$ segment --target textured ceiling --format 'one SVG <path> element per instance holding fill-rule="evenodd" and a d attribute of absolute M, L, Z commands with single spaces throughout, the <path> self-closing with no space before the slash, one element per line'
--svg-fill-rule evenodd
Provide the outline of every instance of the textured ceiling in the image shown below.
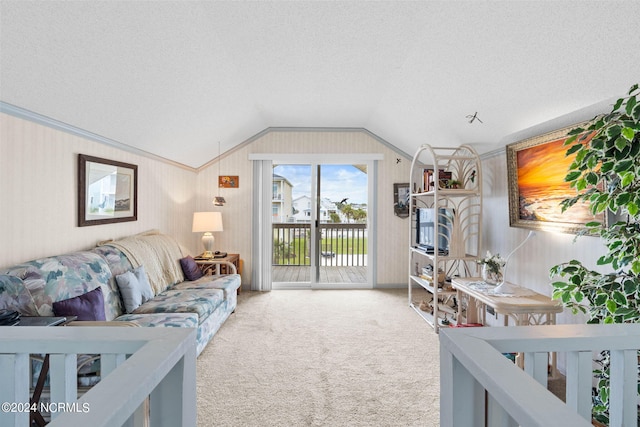
<path fill-rule="evenodd" d="M 71 1 L 1 1 L 0 6 L 0 101 L 38 113 L 101 136 L 192 167 L 199 167 L 217 156 L 219 141 L 224 152 L 268 127 L 336 127 L 365 128 L 408 153 L 426 141 L 435 145 L 475 144 L 482 151 L 494 148 L 508 135 L 549 120 L 622 95 L 640 78 L 639 1 L 493 1 L 355 2 Z M 465 116 L 477 112 L 482 122 L 469 123 Z"/>

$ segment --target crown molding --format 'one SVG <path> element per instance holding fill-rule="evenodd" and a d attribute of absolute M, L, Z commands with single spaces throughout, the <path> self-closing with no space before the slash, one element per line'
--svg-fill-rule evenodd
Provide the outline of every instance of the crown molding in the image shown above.
<path fill-rule="evenodd" d="M 0 101 L 0 112 L 51 128 L 105 145 L 171 165 L 177 167 L 191 171 L 196 173 L 197 169 L 133 147 L 69 124 L 49 117 L 5 102 Z"/>
<path fill-rule="evenodd" d="M 136 148 L 103 136 L 52 118 L 0 100 L 0 112 L 76 136 L 125 151 L 197 173 L 224 157 L 237 150 L 272 132 L 360 132 L 366 134 L 391 150 L 409 160 L 413 157 L 374 133 L 365 128 L 337 127 L 267 127 L 226 152 L 195 168 Z"/>

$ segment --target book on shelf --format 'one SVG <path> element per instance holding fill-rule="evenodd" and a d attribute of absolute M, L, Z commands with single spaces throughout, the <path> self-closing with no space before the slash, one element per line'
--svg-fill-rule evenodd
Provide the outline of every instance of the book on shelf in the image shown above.
<path fill-rule="evenodd" d="M 452 172 L 440 169 L 438 178 L 439 184 L 439 188 L 447 188 L 449 187 L 449 183 L 452 179 Z"/>
<path fill-rule="evenodd" d="M 428 192 L 433 190 L 433 178 L 434 170 L 432 169 L 424 169 L 423 172 L 423 190 L 424 192 Z"/>
<path fill-rule="evenodd" d="M 435 190 L 435 174 L 434 169 L 426 168 L 423 171 L 422 186 L 423 192 L 429 192 Z M 438 169 L 438 182 L 439 188 L 449 188 L 449 185 L 453 178 L 453 175 L 451 171 L 447 171 L 443 169 Z"/>

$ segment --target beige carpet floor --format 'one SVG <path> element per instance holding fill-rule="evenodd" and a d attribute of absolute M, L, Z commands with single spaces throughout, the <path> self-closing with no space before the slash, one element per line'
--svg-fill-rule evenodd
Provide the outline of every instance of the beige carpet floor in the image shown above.
<path fill-rule="evenodd" d="M 200 356 L 197 363 L 198 426 L 439 426 L 439 348 L 437 334 L 407 305 L 406 290 L 302 290 L 288 291 L 280 290 L 267 293 L 243 292 L 240 296 L 238 307 Z"/>

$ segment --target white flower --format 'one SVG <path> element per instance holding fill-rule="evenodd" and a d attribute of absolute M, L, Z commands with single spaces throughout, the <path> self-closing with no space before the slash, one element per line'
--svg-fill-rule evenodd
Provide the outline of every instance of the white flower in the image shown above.
<path fill-rule="evenodd" d="M 505 260 L 498 254 L 493 255 L 490 251 L 487 251 L 485 258 L 477 260 L 477 263 L 480 264 L 487 265 L 488 270 L 494 273 L 498 273 L 506 264 Z"/>

